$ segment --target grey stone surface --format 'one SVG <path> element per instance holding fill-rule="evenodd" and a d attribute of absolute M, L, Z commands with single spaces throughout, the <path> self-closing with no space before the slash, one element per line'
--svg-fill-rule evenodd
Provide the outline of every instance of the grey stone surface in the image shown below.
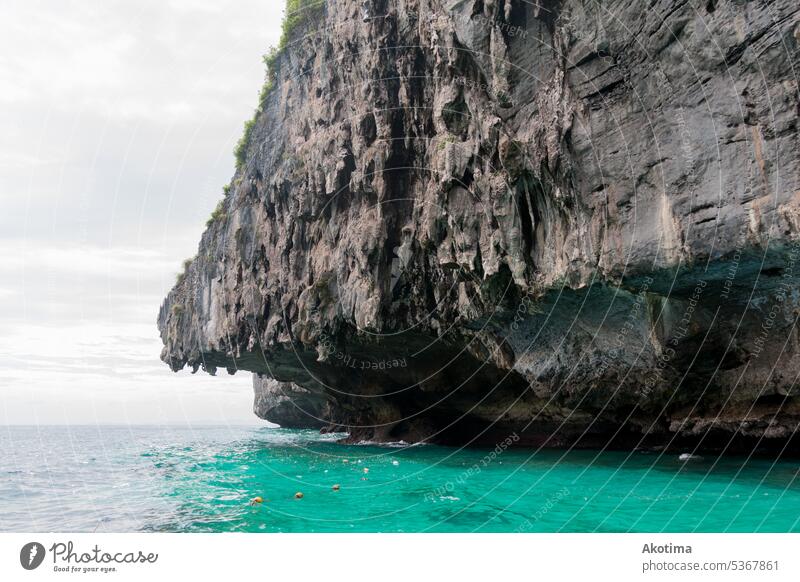
<path fill-rule="evenodd" d="M 322 428 L 328 426 L 330 422 L 327 401 L 321 393 L 310 391 L 291 383 L 283 383 L 254 373 L 253 377 L 254 397 L 254 413 L 260 418 L 287 428 Z"/>

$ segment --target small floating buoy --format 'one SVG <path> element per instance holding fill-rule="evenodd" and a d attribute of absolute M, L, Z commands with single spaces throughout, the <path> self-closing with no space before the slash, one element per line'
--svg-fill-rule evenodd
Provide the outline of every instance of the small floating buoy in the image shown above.
<path fill-rule="evenodd" d="M 302 499 L 304 496 L 302 492 L 297 492 L 294 497 L 297 499 Z"/>
<path fill-rule="evenodd" d="M 339 491 L 340 489 L 340 485 L 338 484 L 334 484 L 332 487 L 333 490 L 335 491 Z"/>
<path fill-rule="evenodd" d="M 398 460 L 393 460 L 392 463 L 392 465 L 397 466 L 400 464 Z"/>
<path fill-rule="evenodd" d="M 686 453 L 684 453 L 679 456 L 679 460 L 682 461 L 693 461 L 702 460 L 703 458 L 702 456 Z"/>
<path fill-rule="evenodd" d="M 263 498 L 259 496 L 256 496 L 250 501 L 250 505 L 255 505 L 263 503 Z"/>
<path fill-rule="evenodd" d="M 364 474 L 369 473 L 369 468 L 366 468 L 366 466 L 363 470 L 363 472 L 366 473 Z"/>

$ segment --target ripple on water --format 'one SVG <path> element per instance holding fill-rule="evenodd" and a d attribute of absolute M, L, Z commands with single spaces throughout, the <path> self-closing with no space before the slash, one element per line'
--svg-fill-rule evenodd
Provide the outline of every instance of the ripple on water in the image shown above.
<path fill-rule="evenodd" d="M 262 531 L 267 532 L 406 531 L 800 531 L 800 482 L 797 462 L 739 458 L 679 460 L 677 455 L 511 450 L 488 462 L 488 450 L 461 450 L 401 443 L 344 445 L 336 443 L 345 435 L 278 429 L 240 428 L 102 428 L 14 427 L 1 436 L 0 445 L 6 453 L 0 459 L 0 529 L 6 531 Z M 264 503 L 254 507 L 248 503 L 256 495 L 264 497 Z M 305 494 L 301 500 L 293 498 L 298 489 Z M 32 452 L 30 442 L 40 443 Z"/>

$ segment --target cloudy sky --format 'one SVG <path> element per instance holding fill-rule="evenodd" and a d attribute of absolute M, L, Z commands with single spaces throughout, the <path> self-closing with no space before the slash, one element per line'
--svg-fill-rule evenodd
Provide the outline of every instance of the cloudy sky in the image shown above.
<path fill-rule="evenodd" d="M 204 224 L 234 170 L 233 149 L 245 120 L 251 116 L 264 75 L 261 55 L 279 39 L 283 0 L 9 0 L 0 3 L 0 294 L 0 424 L 189 423 L 253 423 L 250 375 L 211 377 L 170 372 L 159 360 L 161 344 L 154 321 L 162 298 L 170 288 L 184 258 L 194 255 Z"/>

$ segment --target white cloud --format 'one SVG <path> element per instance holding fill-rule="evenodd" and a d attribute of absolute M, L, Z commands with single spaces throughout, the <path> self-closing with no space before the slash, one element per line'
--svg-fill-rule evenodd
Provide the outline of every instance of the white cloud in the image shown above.
<path fill-rule="evenodd" d="M 262 54 L 279 39 L 282 2 L 255 0 L 162 0 L 46 3 L 12 0 L 0 9 L 0 223 L 0 422 L 65 422 L 252 421 L 250 376 L 212 378 L 171 373 L 158 359 L 161 347 L 154 321 L 162 298 L 172 284 L 183 258 L 193 255 L 206 219 L 233 171 L 232 147 L 254 107 L 263 75 Z"/>

